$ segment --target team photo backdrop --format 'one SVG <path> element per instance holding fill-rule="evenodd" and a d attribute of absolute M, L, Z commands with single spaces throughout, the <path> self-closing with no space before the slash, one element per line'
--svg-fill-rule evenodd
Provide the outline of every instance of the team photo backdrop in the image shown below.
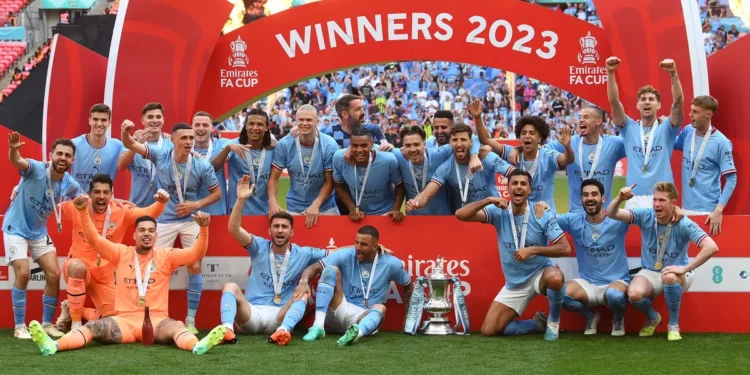
<path fill-rule="evenodd" d="M 108 60 L 60 36 L 55 38 L 45 95 L 44 124 L 28 124 L 43 127 L 42 140 L 23 139 L 28 143 L 22 150 L 24 156 L 43 160 L 51 142 L 61 136 L 72 137 L 88 132 L 86 108 L 101 101 L 113 107 L 112 137 L 119 137 L 119 126 L 125 118 L 138 124 L 143 103 L 157 100 L 165 105 L 166 131 L 177 121 L 188 121 L 197 110 L 207 110 L 219 121 L 260 98 L 301 80 L 347 67 L 386 61 L 421 60 L 455 61 L 496 67 L 539 79 L 608 109 L 604 61 L 612 54 L 624 59 L 617 76 L 628 115 L 635 118 L 635 91 L 648 83 L 662 90 L 662 114 L 667 114 L 671 100 L 668 77 L 657 64 L 667 57 L 676 61 L 685 93 L 687 114 L 692 96 L 711 93 L 721 104 L 713 122 L 733 141 L 739 185 L 725 212 L 723 233 L 716 238 L 721 253 L 697 271 L 695 284 L 684 300 L 683 331 L 750 332 L 750 327 L 731 323 L 744 319 L 750 272 L 742 232 L 750 223 L 745 214 L 750 213 L 750 187 L 743 178 L 744 162 L 750 155 L 746 144 L 750 132 L 735 120 L 750 117 L 750 108 L 741 101 L 750 94 L 750 79 L 740 63 L 750 57 L 750 39 L 744 38 L 706 59 L 696 35 L 697 13 L 689 0 L 594 1 L 604 28 L 534 5 L 511 0 L 447 2 L 383 0 L 376 8 L 362 8 L 357 0 L 328 0 L 297 7 L 251 23 L 225 35 L 220 35 L 232 5 L 218 0 L 164 0 L 122 0 Z M 381 230 L 383 243 L 395 250 L 413 276 L 425 275 L 438 254 L 449 259 L 448 272 L 464 280 L 473 329 L 479 329 L 486 310 L 503 283 L 494 231 L 489 226 L 461 223 L 452 217 L 408 218 L 396 225 L 383 218 L 368 218 L 360 224 L 344 218 L 324 218 L 311 231 L 296 223 L 295 243 L 322 247 L 351 245 L 357 227 L 371 223 Z M 231 280 L 244 286 L 250 261 L 243 249 L 234 243 L 226 233 L 227 217 L 214 217 L 208 255 L 203 264 L 206 285 L 198 315 L 199 328 L 218 324 L 220 285 Z M 174 317 L 185 313 L 186 270 L 181 269 L 173 276 L 170 308 Z M 403 306 L 393 291 L 384 329 L 399 329 L 403 318 Z M 41 273 L 35 272 L 30 283 L 29 316 L 40 315 Z M 8 162 L 0 164 L 6 176 L 0 183 L 0 196 L 8 196 L 19 177 Z M 639 231 L 629 231 L 627 248 L 632 270 L 638 267 L 640 251 Z M 268 225 L 266 217 L 245 217 L 243 223 L 249 231 L 266 236 Z M 10 301 L 11 269 L 0 265 L 0 300 Z M 130 175 L 121 171 L 116 178 L 115 196 L 128 197 Z M 64 237 L 51 230 L 62 263 L 69 247 L 69 231 Z M 576 276 L 574 256 L 557 261 L 568 279 Z M 563 313 L 563 329 L 582 329 L 583 322 Z M 0 327 L 12 327 L 11 309 L 0 310 Z M 546 300 L 540 298 L 533 302 L 525 315 L 548 308 Z M 642 316 L 628 312 L 628 330 L 639 328 Z M 680 181 L 680 153 L 675 153 L 672 163 L 676 181 Z M 662 298 L 658 298 L 656 307 L 665 312 Z M 4 136 L 10 130 L 0 127 Z M 7 210 L 7 199 L 0 203 Z"/>

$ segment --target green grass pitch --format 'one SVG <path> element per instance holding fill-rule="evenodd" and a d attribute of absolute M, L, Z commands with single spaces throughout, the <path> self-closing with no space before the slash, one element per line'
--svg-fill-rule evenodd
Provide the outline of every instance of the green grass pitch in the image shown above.
<path fill-rule="evenodd" d="M 220 345 L 201 357 L 172 346 L 156 345 L 148 348 L 138 344 L 105 346 L 94 343 L 81 350 L 58 353 L 49 357 L 42 356 L 33 341 L 13 339 L 12 330 L 0 330 L 0 361 L 3 374 L 174 374 L 360 374 L 511 374 L 742 374 L 750 368 L 750 357 L 747 353 L 750 336 L 735 334 L 684 334 L 681 342 L 668 342 L 663 332 L 649 338 L 640 338 L 633 334 L 615 339 L 605 332 L 589 338 L 579 333 L 562 333 L 558 342 L 545 342 L 541 334 L 515 337 L 484 338 L 479 335 L 438 337 L 410 336 L 397 333 L 379 333 L 346 347 L 338 347 L 336 343 L 339 335 L 331 334 L 321 341 L 310 343 L 301 340 L 304 331 L 295 330 L 293 340 L 286 348 L 268 344 L 265 336 L 240 336 L 238 345 Z M 200 338 L 208 332 L 202 330 Z"/>

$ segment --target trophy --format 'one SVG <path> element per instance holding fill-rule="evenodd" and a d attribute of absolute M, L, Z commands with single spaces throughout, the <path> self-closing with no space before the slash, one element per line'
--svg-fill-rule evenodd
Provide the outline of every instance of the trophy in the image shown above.
<path fill-rule="evenodd" d="M 419 332 L 425 335 L 446 335 L 457 334 L 455 330 L 459 325 L 463 325 L 463 332 L 458 334 L 469 334 L 468 314 L 460 281 L 457 277 L 450 277 L 444 270 L 444 259 L 438 256 L 436 264 L 426 278 L 421 277 L 417 279 L 414 291 L 411 298 L 407 320 L 404 331 L 409 334 L 415 335 L 424 310 L 433 315 L 423 322 Z M 444 315 L 449 313 L 453 307 L 456 312 L 456 326 L 452 327 L 450 321 Z M 450 282 L 453 282 L 453 299 L 450 298 Z M 424 290 L 427 285 L 429 293 L 426 302 Z"/>

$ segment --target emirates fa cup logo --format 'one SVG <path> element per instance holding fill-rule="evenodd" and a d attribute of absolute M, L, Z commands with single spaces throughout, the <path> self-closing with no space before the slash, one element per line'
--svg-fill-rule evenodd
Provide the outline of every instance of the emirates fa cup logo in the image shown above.
<path fill-rule="evenodd" d="M 598 53 L 595 48 L 597 46 L 598 42 L 589 32 L 587 36 L 580 38 L 579 41 L 582 51 L 578 55 L 578 59 L 580 63 L 585 64 L 596 64 L 600 58 Z"/>
<path fill-rule="evenodd" d="M 229 65 L 233 68 L 246 68 L 249 62 L 249 58 L 245 52 L 247 49 L 247 44 L 238 36 L 237 40 L 230 43 L 230 46 L 232 50 L 232 55 L 228 59 Z"/>

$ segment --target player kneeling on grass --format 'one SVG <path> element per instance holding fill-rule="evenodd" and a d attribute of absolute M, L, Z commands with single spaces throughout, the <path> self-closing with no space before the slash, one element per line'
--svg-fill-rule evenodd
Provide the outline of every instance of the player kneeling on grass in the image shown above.
<path fill-rule="evenodd" d="M 553 215 L 545 211 L 540 219 L 531 214 L 535 206 L 527 201 L 531 190 L 532 176 L 527 172 L 517 169 L 510 173 L 508 186 L 511 197 L 511 205 L 507 200 L 497 197 L 490 197 L 467 205 L 456 211 L 456 217 L 462 221 L 481 222 L 493 225 L 497 232 L 501 263 L 506 283 L 491 305 L 481 329 L 482 334 L 486 336 L 504 335 L 508 336 L 527 334 L 546 330 L 544 337 L 547 340 L 557 340 L 559 333 L 559 324 L 565 292 L 564 275 L 548 257 L 568 257 L 571 252 L 569 244 Z M 514 320 L 524 312 L 527 305 L 538 294 L 547 295 L 550 305 L 549 320 L 539 311 L 532 320 Z"/>
<path fill-rule="evenodd" d="M 186 249 L 176 249 L 155 247 L 157 236 L 155 219 L 149 216 L 143 216 L 136 220 L 134 233 L 135 247 L 112 243 L 99 235 L 88 211 L 89 199 L 87 195 L 80 195 L 74 200 L 87 242 L 106 260 L 115 267 L 117 278 L 115 304 L 117 316 L 87 322 L 84 326 L 73 330 L 57 341 L 53 341 L 38 322 L 33 321 L 29 327 L 33 341 L 37 344 L 43 355 L 51 355 L 57 352 L 81 348 L 93 340 L 106 344 L 127 344 L 151 339 L 158 344 L 169 344 L 173 342 L 181 349 L 203 354 L 222 341 L 225 334 L 225 326 L 218 326 L 200 341 L 185 327 L 184 323 L 168 318 L 169 281 L 173 271 L 185 264 L 190 264 L 201 259 L 207 251 L 210 216 L 202 212 L 192 215 L 195 221 L 200 227 L 200 233 L 194 246 Z M 148 306 L 150 313 L 151 327 L 144 327 L 145 310 Z"/>
<path fill-rule="evenodd" d="M 237 199 L 229 221 L 229 231 L 240 244 L 247 249 L 252 261 L 252 272 L 248 280 L 245 295 L 236 283 L 228 283 L 224 285 L 221 301 L 221 322 L 227 328 L 224 341 L 228 343 L 237 343 L 233 325 L 237 323 L 239 333 L 248 334 L 271 334 L 268 342 L 286 345 L 291 339 L 291 332 L 304 315 L 309 297 L 307 279 L 300 280 L 300 276 L 306 268 L 322 259 L 328 254 L 327 250 L 299 246 L 290 242 L 293 233 L 294 218 L 284 211 L 274 213 L 270 218 L 270 240 L 251 234 L 241 227 L 242 211 L 246 200 L 252 195 L 255 185 L 249 186 L 250 176 L 245 175 L 239 180 L 237 188 Z"/>
<path fill-rule="evenodd" d="M 719 251 L 715 242 L 694 222 L 687 217 L 681 217 L 680 209 L 676 205 L 678 194 L 675 185 L 669 182 L 659 182 L 654 185 L 653 208 L 635 208 L 631 210 L 619 210 L 619 204 L 634 197 L 633 186 L 623 188 L 609 206 L 607 216 L 631 224 L 638 225 L 641 229 L 642 253 L 641 258 L 642 268 L 634 278 L 628 292 L 629 299 L 633 305 L 647 316 L 647 321 L 640 332 L 639 336 L 651 336 L 661 321 L 661 316 L 652 307 L 652 299 L 663 292 L 669 313 L 668 340 L 672 341 L 681 339 L 678 325 L 681 299 L 684 292 L 688 290 L 692 284 L 694 276 L 693 270 L 702 265 Z M 701 249 L 698 254 L 691 262 L 688 257 L 688 246 L 691 241 Z"/>
<path fill-rule="evenodd" d="M 332 332 L 346 332 L 337 342 L 341 346 L 356 342 L 360 337 L 373 334 L 381 324 L 385 316 L 386 308 L 384 304 L 392 280 L 404 288 L 403 301 L 409 301 L 414 287 L 410 277 L 404 268 L 402 262 L 378 244 L 379 232 L 373 226 L 363 226 L 358 230 L 353 248 L 340 249 L 319 262 L 307 268 L 302 275 L 302 280 L 310 280 L 321 273 L 317 289 L 315 322 L 302 340 L 313 341 L 325 337 L 324 323 Z"/>
<path fill-rule="evenodd" d="M 579 278 L 566 282 L 566 294 L 563 305 L 566 310 L 582 314 L 586 320 L 585 336 L 597 334 L 597 324 L 600 319 L 600 314 L 591 308 L 595 306 L 606 305 L 613 311 L 613 321 L 612 336 L 624 336 L 624 313 L 626 306 L 626 296 L 629 283 L 629 269 L 625 247 L 625 236 L 630 225 L 607 217 L 602 207 L 605 201 L 605 191 L 602 183 L 593 179 L 585 179 L 581 185 L 581 206 L 586 212 L 557 214 L 556 219 L 561 229 L 572 236 L 576 250 Z M 547 206 L 545 202 L 537 202 L 537 209 Z"/>

